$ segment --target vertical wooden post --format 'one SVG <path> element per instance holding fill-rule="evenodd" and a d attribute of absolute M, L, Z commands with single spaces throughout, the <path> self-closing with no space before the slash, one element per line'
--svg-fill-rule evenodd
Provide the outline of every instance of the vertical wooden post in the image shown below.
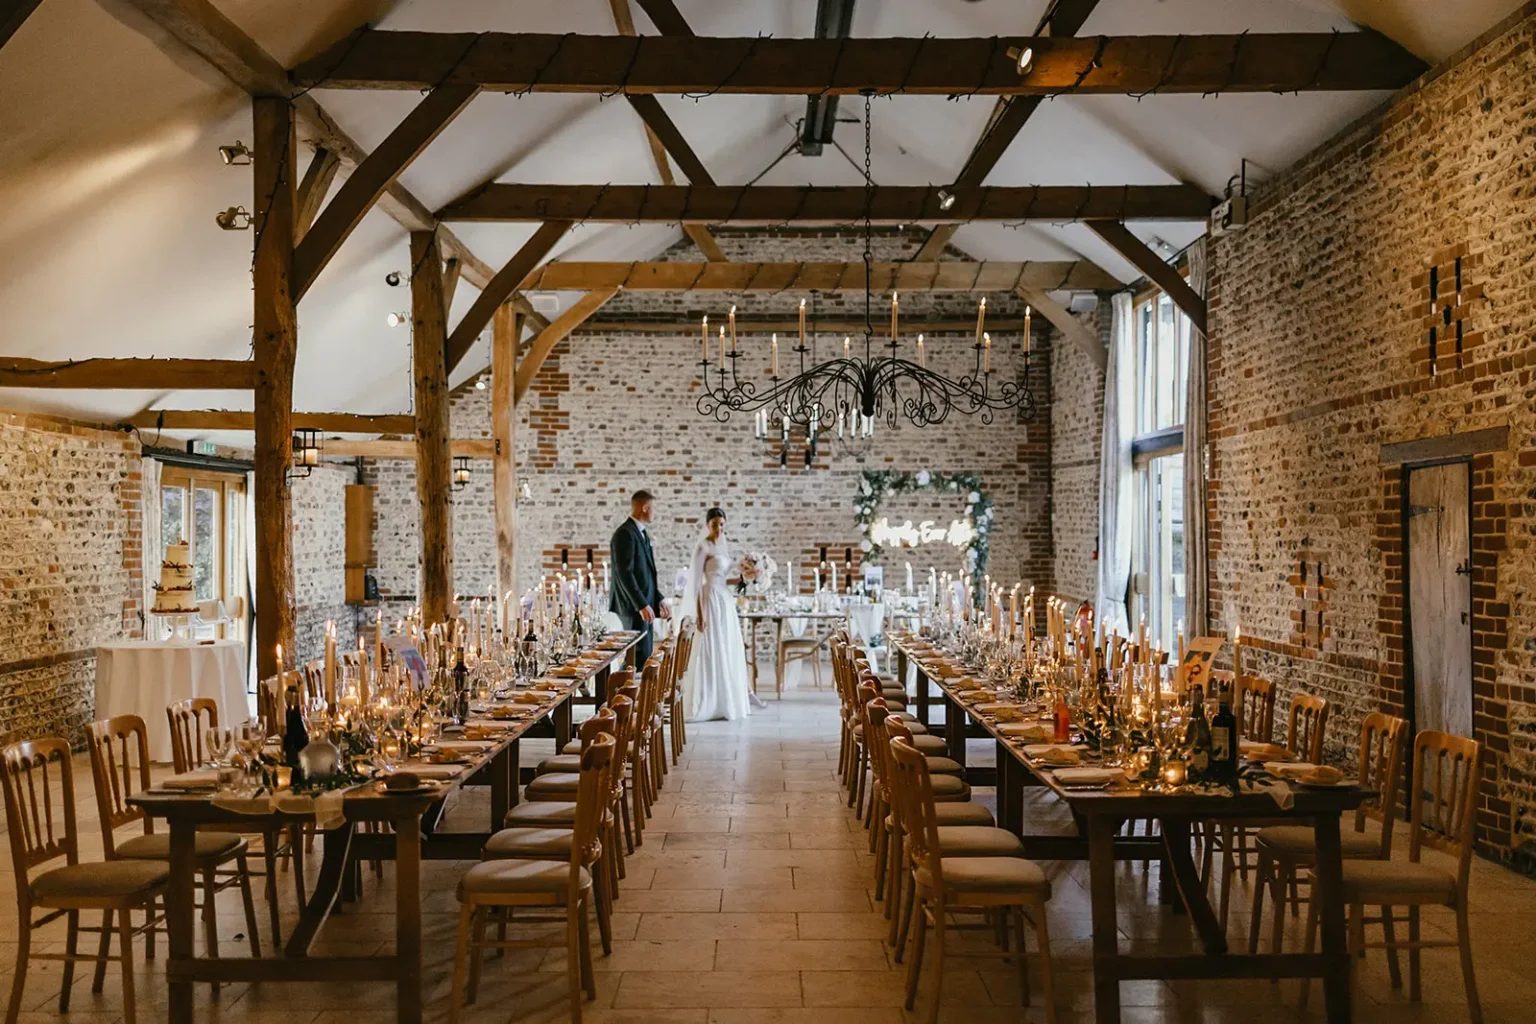
<path fill-rule="evenodd" d="M 428 625 L 447 621 L 452 593 L 451 505 L 451 463 L 449 437 L 449 395 L 445 357 L 446 319 L 443 291 L 443 267 L 439 242 L 434 231 L 411 232 L 414 377 L 417 458 L 416 467 L 421 543 L 421 585 L 420 602 L 424 620 Z"/>
<path fill-rule="evenodd" d="M 297 144 L 292 106 L 284 97 L 257 97 L 253 99 L 254 161 L 254 356 L 256 375 L 254 395 L 254 474 L 257 644 L 256 653 L 259 679 L 277 673 L 276 646 L 281 643 L 286 653 L 294 650 L 295 621 L 292 510 L 286 475 L 291 464 L 292 393 L 297 341 L 297 318 L 291 291 L 292 262 L 295 237 L 295 189 Z"/>
<path fill-rule="evenodd" d="M 522 317 L 510 303 L 504 303 L 495 310 L 493 318 L 492 369 L 492 425 L 495 442 L 493 469 L 493 497 L 496 531 L 497 581 L 499 597 L 515 589 L 515 565 L 517 490 L 515 451 L 516 412 L 514 396 L 517 350 L 522 330 Z"/>

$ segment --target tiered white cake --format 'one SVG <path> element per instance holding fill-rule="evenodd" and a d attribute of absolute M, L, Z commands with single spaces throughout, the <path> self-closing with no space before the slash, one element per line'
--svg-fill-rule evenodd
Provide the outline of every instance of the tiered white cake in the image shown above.
<path fill-rule="evenodd" d="M 153 611 L 159 614 L 193 614 L 197 612 L 197 604 L 194 597 L 193 578 L 193 567 L 190 562 L 189 546 L 184 540 L 167 546 L 160 570 L 160 582 L 157 589 Z"/>

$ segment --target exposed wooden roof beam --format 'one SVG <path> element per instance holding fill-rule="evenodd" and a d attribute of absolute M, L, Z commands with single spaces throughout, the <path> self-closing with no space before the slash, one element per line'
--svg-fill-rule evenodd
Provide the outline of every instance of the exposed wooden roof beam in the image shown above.
<path fill-rule="evenodd" d="M 291 79 L 297 87 L 417 89 L 449 83 L 477 85 L 489 90 L 604 93 L 851 94 L 866 90 L 934 95 L 1016 95 L 1273 92 L 1393 89 L 1423 73 L 1424 63 L 1384 37 L 1370 32 L 1181 36 L 802 39 L 482 33 L 439 33 L 364 29 L 295 69 Z M 1028 46 L 1034 51 L 1031 71 L 1021 76 L 1007 49 Z"/>
<path fill-rule="evenodd" d="M 1188 316 L 1193 325 L 1202 332 L 1206 331 L 1207 317 L 1206 302 L 1188 284 L 1176 268 L 1166 262 L 1121 224 L 1112 222 L 1096 222 L 1089 225 L 1100 237 L 1167 294 L 1172 302 Z"/>
<path fill-rule="evenodd" d="M 645 123 L 647 137 L 658 173 L 664 186 L 675 184 L 669 158 L 669 151 L 693 184 L 714 184 L 700 161 L 654 98 L 635 95 L 627 98 Z M 722 261 L 727 257 L 706 225 L 685 222 L 683 230 L 709 260 Z M 621 35 L 634 36 L 636 32 L 628 0 L 610 0 L 615 25 Z M 676 20 L 686 30 L 686 23 L 679 14 Z"/>
<path fill-rule="evenodd" d="M 836 95 L 822 95 L 818 92 L 807 96 L 806 111 L 801 127 L 799 151 L 802 156 L 820 156 L 826 146 L 833 143 L 839 99 Z M 851 25 L 855 0 L 818 0 L 815 17 L 815 38 L 845 39 L 851 34 Z"/>
<path fill-rule="evenodd" d="M 254 412 L 241 411 L 204 410 L 147 410 L 124 421 L 126 425 L 143 429 L 254 431 Z M 293 412 L 292 427 L 342 433 L 365 433 L 409 435 L 414 433 L 414 416 L 407 414 L 372 415 L 343 413 L 311 413 Z"/>
<path fill-rule="evenodd" d="M 1067 338 L 1081 349 L 1101 371 L 1107 367 L 1107 352 L 1099 338 L 1066 309 L 1052 299 L 1042 290 L 1025 286 L 1016 289 L 1017 294 L 1037 312 L 1043 316 Z"/>
<path fill-rule="evenodd" d="M 951 187 L 981 186 L 1043 100 L 1039 96 L 999 97 L 998 105 L 966 163 Z M 1036 32 L 1036 36 L 1067 37 L 1075 35 L 1097 5 L 1098 0 L 1059 0 L 1046 11 Z M 958 228 L 958 224 L 937 225 L 912 259 L 919 261 L 939 259 Z"/>
<path fill-rule="evenodd" d="M 53 361 L 6 357 L 0 359 L 0 387 L 142 390 L 252 390 L 255 382 L 254 362 L 247 360 L 153 358 L 92 358 L 77 360 Z"/>
<path fill-rule="evenodd" d="M 676 334 L 690 337 L 697 341 L 699 329 L 698 321 L 683 323 L 676 320 L 657 321 L 593 318 L 574 330 L 571 334 Z M 903 317 L 900 326 L 904 338 L 921 333 L 931 337 L 952 334 L 973 337 L 976 319 L 972 318 L 922 319 Z M 797 330 L 798 322 L 796 318 L 748 318 L 738 314 L 736 322 L 740 334 L 766 334 L 774 332 L 786 335 Z M 850 334 L 863 331 L 865 325 L 862 318 L 854 319 L 845 316 L 836 319 L 820 318 L 807 323 L 808 329 L 831 334 Z"/>
<path fill-rule="evenodd" d="M 523 283 L 530 290 L 586 290 L 616 288 L 634 291 L 811 291 L 862 290 L 866 284 L 864 264 L 831 262 L 727 263 L 670 261 L 650 262 L 556 262 L 544 265 Z M 1088 261 L 994 262 L 943 261 L 918 264 L 909 262 L 877 262 L 872 265 L 872 287 L 882 291 L 1012 291 L 1022 285 L 1045 290 L 1105 290 L 1121 288 L 1120 281 Z"/>
<path fill-rule="evenodd" d="M 568 221 L 546 221 L 482 290 L 472 307 L 448 337 L 445 349 L 447 371 L 450 375 L 492 318 L 496 309 L 523 288 L 540 263 L 572 224 Z"/>
<path fill-rule="evenodd" d="M 445 260 L 443 275 L 443 287 L 445 319 L 451 311 L 452 303 L 463 269 L 462 261 L 454 256 Z"/>
<path fill-rule="evenodd" d="M 6 44 L 40 3 L 40 0 L 0 0 L 0 48 Z"/>
<path fill-rule="evenodd" d="M 637 0 L 640 6 L 648 15 L 662 34 L 683 37 L 692 37 L 694 34 L 690 26 L 677 9 L 673 0 Z"/>
<path fill-rule="evenodd" d="M 474 86 L 454 84 L 433 89 L 366 159 L 355 168 L 332 201 L 323 209 L 311 230 L 307 232 L 294 251 L 292 290 L 296 301 L 302 297 L 342 244 L 388 187 L 426 147 L 473 99 L 477 91 Z"/>
<path fill-rule="evenodd" d="M 415 460 L 417 456 L 417 442 L 413 439 L 388 439 L 368 440 L 328 439 L 322 440 L 322 454 L 326 456 L 358 457 Z M 465 456 L 475 459 L 491 459 L 494 453 L 494 440 L 489 438 L 453 439 L 449 442 L 450 456 Z"/>
<path fill-rule="evenodd" d="M 313 223 L 329 191 L 334 178 L 340 166 L 340 157 L 325 147 L 317 147 L 299 185 L 296 200 L 296 235 L 302 238 Z"/>
<path fill-rule="evenodd" d="M 927 186 L 876 186 L 868 199 L 863 186 L 719 186 L 551 185 L 492 183 L 447 205 L 438 215 L 448 221 L 539 221 L 551 219 L 622 223 L 677 223 L 685 221 L 776 224 L 803 222 L 856 223 L 868 216 L 881 224 L 905 224 L 917 221 L 962 223 L 975 220 L 1040 221 L 1109 220 L 1206 220 L 1213 199 L 1192 185 L 987 187 L 956 189 L 948 209 L 941 207 L 938 188 Z"/>
<path fill-rule="evenodd" d="M 514 405 L 521 401 L 544 362 L 557 344 L 617 293 L 617 288 L 591 290 L 553 321 L 550 326 L 533 338 L 526 353 L 518 363 L 514 385 Z"/>
<path fill-rule="evenodd" d="M 294 110 L 317 146 L 332 150 L 349 170 L 365 162 L 369 153 L 332 119 L 311 94 L 296 94 L 284 68 L 207 0 L 124 0 L 187 49 L 204 59 L 244 91 L 253 95 L 292 95 Z M 397 180 L 391 182 L 378 201 L 381 208 L 407 231 L 431 229 L 437 223 L 429 209 Z M 445 254 L 462 259 L 465 279 L 482 288 L 493 277 L 493 270 L 450 231 L 440 228 L 439 239 Z M 548 323 L 521 296 L 515 302 L 540 328 Z"/>

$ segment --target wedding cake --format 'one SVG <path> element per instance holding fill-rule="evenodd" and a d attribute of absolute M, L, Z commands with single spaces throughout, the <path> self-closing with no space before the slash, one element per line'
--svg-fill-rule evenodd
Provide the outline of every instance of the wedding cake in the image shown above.
<path fill-rule="evenodd" d="M 193 567 L 190 562 L 189 546 L 184 540 L 166 546 L 165 557 L 160 569 L 160 582 L 157 588 L 153 611 L 159 614 L 193 614 L 197 612 L 197 604 L 194 597 L 193 578 Z"/>

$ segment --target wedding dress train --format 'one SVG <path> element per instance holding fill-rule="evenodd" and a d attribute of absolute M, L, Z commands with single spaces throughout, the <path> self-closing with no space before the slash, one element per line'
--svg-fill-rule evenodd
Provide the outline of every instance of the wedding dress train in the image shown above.
<path fill-rule="evenodd" d="M 731 562 L 726 542 L 702 539 L 696 549 L 682 615 L 695 617 L 697 631 L 689 666 L 682 683 L 687 722 L 746 718 L 751 712 L 750 678 L 735 600 L 728 591 L 726 581 Z M 696 621 L 702 604 L 703 622 Z"/>

